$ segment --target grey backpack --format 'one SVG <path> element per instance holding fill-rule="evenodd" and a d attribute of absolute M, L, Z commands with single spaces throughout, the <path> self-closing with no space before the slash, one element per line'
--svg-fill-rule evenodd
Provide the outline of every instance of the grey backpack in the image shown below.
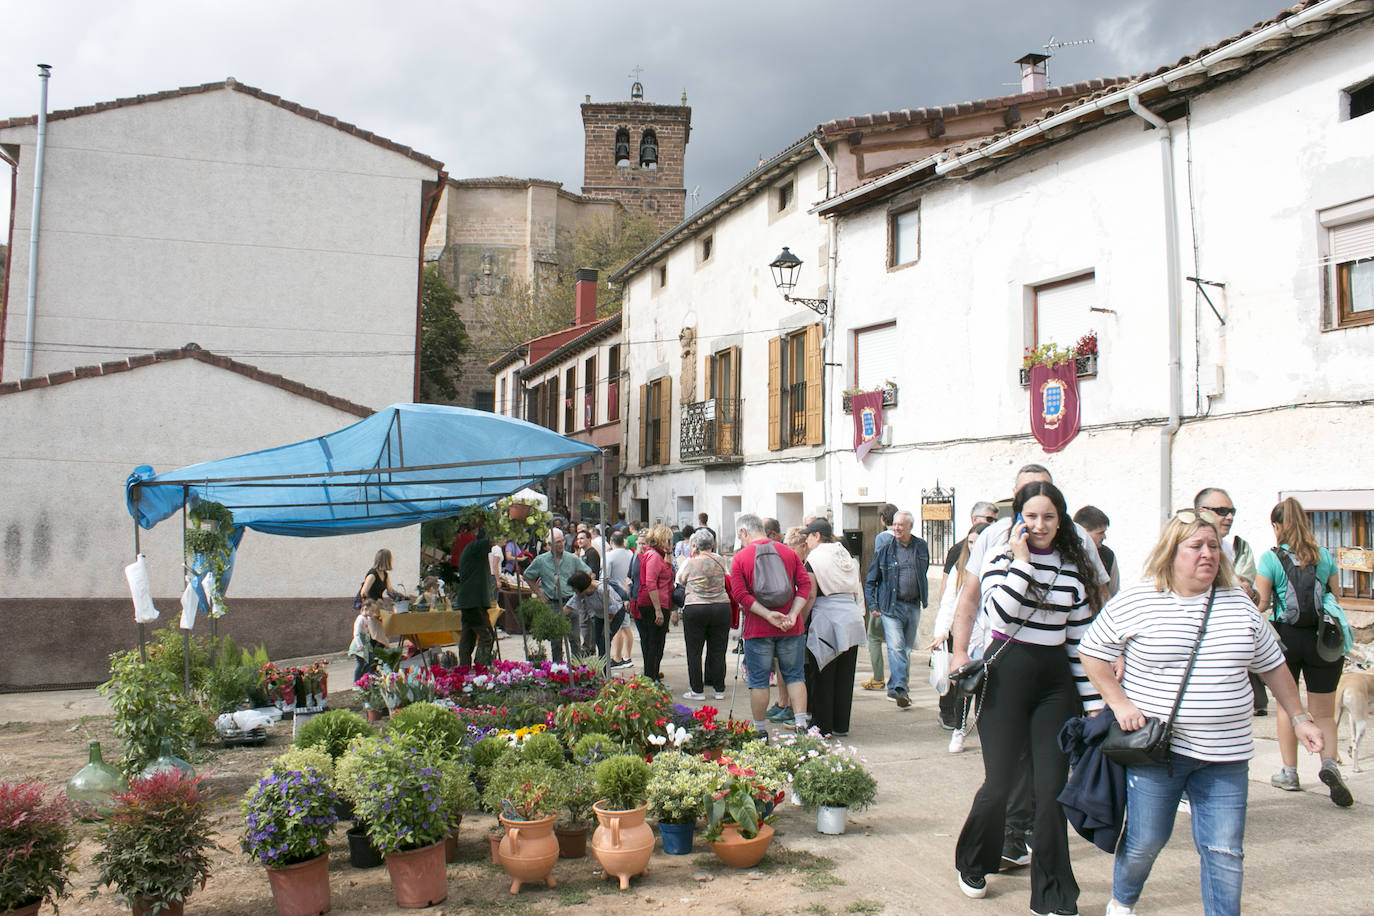
<path fill-rule="evenodd" d="M 765 607 L 771 609 L 783 609 L 791 603 L 795 595 L 794 583 L 783 560 L 772 542 L 758 544 L 755 549 L 753 572 L 753 593 L 756 600 Z"/>

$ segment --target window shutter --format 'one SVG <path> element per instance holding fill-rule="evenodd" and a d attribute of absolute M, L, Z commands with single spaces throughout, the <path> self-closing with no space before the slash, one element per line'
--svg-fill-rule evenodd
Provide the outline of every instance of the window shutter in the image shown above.
<path fill-rule="evenodd" d="M 717 396 L 718 392 L 714 391 L 716 355 L 712 354 L 706 357 L 705 362 L 705 375 L 703 391 L 703 400 L 709 400 Z"/>
<path fill-rule="evenodd" d="M 1338 264 L 1374 257 L 1374 219 L 1334 227 L 1330 231 L 1330 249 L 1332 262 Z"/>
<path fill-rule="evenodd" d="M 1070 348 L 1090 329 L 1091 317 L 1090 306 L 1097 305 L 1094 278 L 1091 274 L 1084 277 L 1036 290 L 1036 347 L 1052 342 L 1063 348 Z"/>
<path fill-rule="evenodd" d="M 782 446 L 781 424 L 782 392 L 782 351 L 783 341 L 781 337 L 769 339 L 768 388 L 768 446 L 770 450 L 780 450 Z"/>
<path fill-rule="evenodd" d="M 895 323 L 885 326 L 855 332 L 855 386 L 865 391 L 877 390 L 889 379 L 895 379 L 902 364 L 901 343 Z"/>
<path fill-rule="evenodd" d="M 649 387 L 646 383 L 639 386 L 639 409 L 640 419 L 639 430 L 640 434 L 639 439 L 639 464 L 641 468 L 647 467 L 648 453 L 649 409 Z"/>
<path fill-rule="evenodd" d="M 806 424 L 806 445 L 823 445 L 822 381 L 823 379 L 822 326 L 819 322 L 806 328 L 805 337 Z"/>
<path fill-rule="evenodd" d="M 723 393 L 724 397 L 735 399 L 740 398 L 740 377 L 742 369 L 741 362 L 741 350 L 740 346 L 733 346 L 727 351 L 729 355 L 731 376 L 728 390 Z"/>
<path fill-rule="evenodd" d="M 672 417 L 671 382 L 671 377 L 666 376 L 659 382 L 659 434 L 658 447 L 659 463 L 665 465 L 670 464 L 672 460 L 670 452 L 671 442 L 671 421 Z"/>

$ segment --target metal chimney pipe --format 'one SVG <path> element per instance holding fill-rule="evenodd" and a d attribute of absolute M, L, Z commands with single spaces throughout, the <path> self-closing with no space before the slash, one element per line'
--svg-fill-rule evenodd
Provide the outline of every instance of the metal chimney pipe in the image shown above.
<path fill-rule="evenodd" d="M 27 307 L 23 377 L 28 378 L 33 376 L 34 336 L 35 332 L 38 245 L 47 126 L 47 100 L 50 65 L 38 64 L 41 87 L 41 98 L 37 124 L 37 134 L 32 209 L 27 272 Z"/>

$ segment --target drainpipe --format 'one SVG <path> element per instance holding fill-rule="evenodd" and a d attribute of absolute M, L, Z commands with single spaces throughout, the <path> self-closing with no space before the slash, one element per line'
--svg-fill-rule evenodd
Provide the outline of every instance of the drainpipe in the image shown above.
<path fill-rule="evenodd" d="M 34 339 L 36 319 L 36 297 L 39 231 L 47 126 L 47 99 L 48 83 L 51 66 L 44 64 L 38 64 L 41 86 L 41 98 L 37 124 L 37 134 L 27 282 L 27 303 L 24 363 L 22 377 L 30 378 L 33 374 Z"/>
<path fill-rule="evenodd" d="M 1177 223 L 1172 133 L 1166 121 L 1143 106 L 1136 92 L 1128 96 L 1129 109 L 1159 131 L 1162 165 L 1168 320 L 1169 419 L 1161 433 L 1160 452 L 1160 516 L 1162 524 L 1172 513 L 1172 445 L 1181 420 L 1181 343 L 1180 339 L 1181 311 L 1180 287 L 1181 281 L 1178 254 L 1178 227 Z"/>
<path fill-rule="evenodd" d="M 828 218 L 827 275 L 828 306 L 825 321 L 826 326 L 823 344 L 823 386 L 827 380 L 826 369 L 834 368 L 830 365 L 834 360 L 835 288 L 837 273 L 837 220 L 833 217 Z M 813 139 L 813 146 L 827 167 L 827 199 L 837 190 L 837 175 L 834 163 L 817 137 Z M 825 457 L 825 504 L 834 516 L 833 494 L 834 456 L 827 450 Z M 827 393 L 823 388 L 823 399 L 837 389 L 832 383 Z M 832 524 L 838 522 L 839 518 L 832 518 Z"/>

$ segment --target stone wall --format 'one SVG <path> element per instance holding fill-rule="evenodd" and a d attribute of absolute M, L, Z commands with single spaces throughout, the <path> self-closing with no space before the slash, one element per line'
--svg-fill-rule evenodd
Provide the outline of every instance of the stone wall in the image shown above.
<path fill-rule="evenodd" d="M 619 200 L 630 212 L 648 212 L 655 215 L 660 231 L 667 231 L 685 217 L 684 163 L 686 146 L 689 139 L 691 110 L 688 106 L 668 106 L 639 102 L 593 103 L 589 101 L 581 106 L 584 125 L 584 195 Z M 649 168 L 639 166 L 639 144 L 645 129 L 653 129 L 657 139 L 657 167 Z M 622 127 L 628 131 L 630 142 L 630 165 L 617 165 L 615 154 L 616 134 Z"/>

